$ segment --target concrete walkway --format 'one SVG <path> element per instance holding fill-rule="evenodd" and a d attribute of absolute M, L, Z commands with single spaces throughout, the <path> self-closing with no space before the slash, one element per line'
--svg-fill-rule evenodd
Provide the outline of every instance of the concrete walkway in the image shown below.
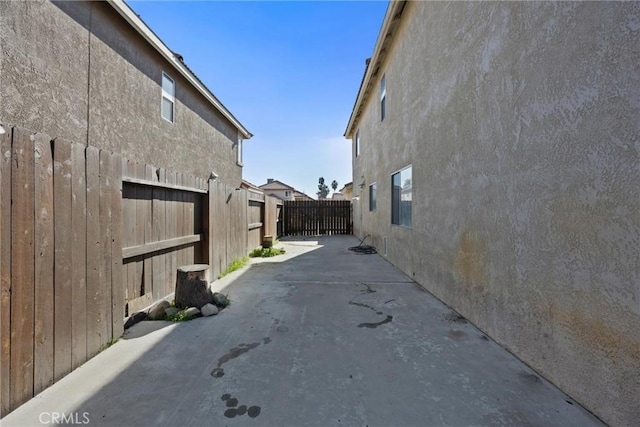
<path fill-rule="evenodd" d="M 582 426 L 602 425 L 599 421 L 564 394 L 377 255 L 358 255 L 346 249 L 359 243 L 352 235 L 283 242 L 287 255 L 252 263 L 250 267 L 220 281 L 233 303 L 217 316 L 180 323 L 143 322 L 128 330 L 123 339 L 3 419 L 2 426 L 47 424 L 64 413 L 67 423 L 118 426 L 424 426 L 508 425 L 515 426 Z"/>

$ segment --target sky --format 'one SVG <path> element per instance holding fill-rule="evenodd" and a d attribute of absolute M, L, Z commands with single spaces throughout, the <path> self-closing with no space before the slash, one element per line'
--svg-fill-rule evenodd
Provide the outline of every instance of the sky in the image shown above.
<path fill-rule="evenodd" d="M 127 1 L 129 5 L 162 40 L 169 48 L 183 56 L 184 61 L 226 107 L 254 136 L 244 142 L 243 163 L 243 178 L 256 185 L 262 185 L 270 178 L 277 179 L 315 198 L 318 190 L 318 178 L 323 176 L 328 187 L 334 179 L 339 183 L 338 190 L 351 179 L 351 144 L 344 135 L 365 68 L 365 60 L 372 54 L 388 3 L 384 1 L 176 1 Z"/>

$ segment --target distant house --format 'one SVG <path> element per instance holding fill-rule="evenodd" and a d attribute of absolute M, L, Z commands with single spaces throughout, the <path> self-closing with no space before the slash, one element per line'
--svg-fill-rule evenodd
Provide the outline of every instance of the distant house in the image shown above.
<path fill-rule="evenodd" d="M 249 190 L 260 191 L 258 192 L 263 192 L 263 190 L 259 187 L 253 184 L 248 181 L 243 179 L 241 183 L 241 188 Z"/>
<path fill-rule="evenodd" d="M 637 425 L 639 416 L 640 330 L 640 228 L 639 165 L 640 115 L 640 9 L 635 2 L 420 2 L 390 1 L 344 134 L 351 140 L 354 190 L 354 234 L 367 239 L 388 260 L 610 425 Z"/>
<path fill-rule="evenodd" d="M 283 200 L 297 201 L 302 200 L 313 200 L 311 197 L 297 190 L 293 187 L 280 181 L 273 179 L 269 178 L 266 184 L 260 185 L 259 188 L 267 194 L 280 199 Z"/>
<path fill-rule="evenodd" d="M 343 194 L 339 192 L 334 192 L 333 194 L 332 192 L 331 199 L 334 200 L 347 200 Z"/>
<path fill-rule="evenodd" d="M 115 152 L 128 159 L 205 178 L 214 172 L 219 181 L 238 186 L 242 178 L 242 143 L 252 135 L 188 67 L 181 56 L 166 45 L 123 0 L 111 0 L 107 2 L 83 1 L 66 1 L 54 2 L 38 0 L 26 2 L 0 2 L 2 59 L 0 66 L 2 81 L 0 88 L 0 122 L 6 126 L 16 126 Z"/>
<path fill-rule="evenodd" d="M 340 193 L 343 195 L 346 200 L 351 200 L 353 196 L 353 184 L 354 183 L 350 182 L 346 184 L 345 184 L 341 190 L 340 188 Z"/>

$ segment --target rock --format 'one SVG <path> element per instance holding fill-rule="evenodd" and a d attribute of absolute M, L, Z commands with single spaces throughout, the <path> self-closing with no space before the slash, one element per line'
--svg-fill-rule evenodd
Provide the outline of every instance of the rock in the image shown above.
<path fill-rule="evenodd" d="M 165 313 L 167 317 L 171 317 L 178 313 L 180 311 L 178 308 L 174 307 L 170 307 L 165 309 Z"/>
<path fill-rule="evenodd" d="M 169 308 L 170 307 L 170 303 L 166 300 L 162 300 L 150 309 L 149 312 L 148 316 L 150 320 L 163 320 L 165 316 L 165 309 Z"/>
<path fill-rule="evenodd" d="M 209 303 L 202 307 L 201 312 L 202 316 L 207 317 L 209 316 L 218 314 L 219 311 L 217 306 Z"/>
<path fill-rule="evenodd" d="M 184 311 L 187 317 L 190 319 L 200 315 L 202 313 L 201 312 L 198 308 L 194 307 L 190 307 L 185 310 Z"/>
<path fill-rule="evenodd" d="M 147 313 L 143 312 L 136 312 L 128 318 L 124 326 L 124 329 L 127 329 L 139 322 L 146 319 L 147 317 Z"/>
<path fill-rule="evenodd" d="M 216 306 L 225 308 L 229 303 L 229 302 L 228 298 L 224 295 L 220 293 L 217 292 L 213 294 L 213 302 Z"/>

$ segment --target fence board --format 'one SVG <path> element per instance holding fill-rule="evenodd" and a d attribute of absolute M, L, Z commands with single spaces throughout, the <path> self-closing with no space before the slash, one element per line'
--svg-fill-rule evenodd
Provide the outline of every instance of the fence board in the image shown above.
<path fill-rule="evenodd" d="M 12 171 L 12 193 L 11 262 L 12 266 L 11 275 L 12 290 L 11 305 L 11 334 L 10 381 L 11 408 L 15 408 L 30 398 L 33 392 L 33 364 L 34 290 L 34 248 L 33 241 L 34 211 L 34 151 L 31 145 L 30 135 L 25 130 L 14 128 L 12 150 L 13 154 Z"/>
<path fill-rule="evenodd" d="M 152 188 L 148 186 L 142 186 L 144 197 L 143 208 L 144 206 L 144 222 L 136 225 L 144 227 L 144 244 L 153 242 L 152 228 Z M 148 256 L 144 258 L 143 264 L 144 274 L 145 293 L 150 293 L 155 294 L 153 288 L 154 276 L 152 259 Z M 155 176 L 154 168 L 150 165 L 144 165 L 144 174 L 143 178 L 147 180 L 152 181 Z"/>
<path fill-rule="evenodd" d="M 111 245 L 112 265 L 111 288 L 112 330 L 112 338 L 120 337 L 124 332 L 125 303 L 124 298 L 123 268 L 122 259 L 122 233 L 123 225 L 121 200 L 122 202 L 122 172 L 121 167 L 122 161 L 119 153 L 112 155 L 112 177 L 113 181 L 112 198 L 112 238 Z"/>
<path fill-rule="evenodd" d="M 153 241 L 157 242 L 165 240 L 165 203 L 164 199 L 166 195 L 166 189 L 156 186 L 153 190 L 153 203 L 152 207 L 153 225 Z M 152 265 L 154 272 L 154 298 L 158 299 L 168 294 L 167 273 L 165 255 L 161 253 L 154 255 L 152 259 Z M 165 173 L 164 169 L 158 169 L 158 182 L 164 182 L 165 178 Z"/>
<path fill-rule="evenodd" d="M 113 168 L 111 155 L 102 149 L 99 154 L 100 192 L 99 216 L 101 239 L 101 259 L 99 272 L 100 282 L 99 304 L 100 310 L 100 322 L 101 326 L 99 332 L 101 347 L 111 340 L 112 333 L 111 293 L 112 263 L 113 263 L 111 247 L 112 241 L 112 205 L 113 179 L 112 181 Z"/>
<path fill-rule="evenodd" d="M 0 135 L 0 292 L 0 401 L 0 418 L 10 411 L 10 363 L 11 341 L 11 191 L 12 187 L 11 166 L 11 158 L 12 149 L 11 144 L 12 130 L 8 129 L 4 135 Z"/>
<path fill-rule="evenodd" d="M 168 229 L 166 239 L 178 237 L 176 228 L 177 220 L 177 191 L 171 190 L 167 202 L 167 223 Z M 175 287 L 175 283 L 177 272 L 177 266 L 178 262 L 177 257 L 177 251 L 172 251 L 168 253 L 168 272 L 170 276 L 169 289 L 171 293 Z M 174 185 L 176 182 L 176 173 L 173 171 L 167 171 L 167 183 Z"/>
<path fill-rule="evenodd" d="M 39 392 L 53 383 L 54 379 L 54 251 L 54 200 L 53 177 L 53 161 L 50 138 L 42 134 L 35 134 L 35 201 L 36 205 L 35 228 L 35 272 L 34 276 L 35 296 L 34 365 L 34 394 Z"/>
<path fill-rule="evenodd" d="M 101 329 L 100 285 L 101 238 L 99 209 L 100 203 L 99 151 L 93 147 L 86 147 L 86 176 L 87 186 L 86 190 L 87 216 L 87 257 L 86 280 L 87 298 L 86 302 L 87 318 L 87 357 L 92 357 L 99 352 L 102 344 L 99 334 Z"/>
<path fill-rule="evenodd" d="M 136 198 L 137 190 L 135 185 L 127 183 L 123 183 L 122 204 L 122 215 L 124 219 L 123 232 L 123 247 L 135 246 L 137 244 L 136 239 L 136 221 L 132 220 L 136 217 Z M 125 300 L 127 303 L 137 297 L 136 286 L 137 261 L 129 258 L 123 266 L 125 278 Z M 132 161 L 123 159 L 122 163 L 123 175 L 130 177 L 135 176 L 135 166 Z M 127 311 L 129 315 L 133 313 Z"/>
<path fill-rule="evenodd" d="M 72 197 L 71 190 L 71 143 L 61 139 L 55 139 L 53 147 L 54 170 L 53 174 L 55 229 L 55 270 L 54 293 L 54 314 L 55 332 L 54 355 L 54 380 L 58 380 L 71 371 L 72 325 L 71 313 L 73 309 L 70 305 L 72 297 L 71 275 L 72 247 L 71 201 Z"/>
<path fill-rule="evenodd" d="M 87 321 L 86 302 L 87 298 L 86 279 L 86 250 L 87 244 L 86 240 L 87 234 L 86 207 L 86 180 L 85 147 L 80 144 L 72 144 L 72 151 L 71 177 L 72 205 L 71 211 L 72 234 L 72 267 L 71 271 L 72 285 L 72 300 L 71 304 L 72 324 L 72 346 L 71 353 L 73 370 L 87 360 L 86 325 Z"/>

